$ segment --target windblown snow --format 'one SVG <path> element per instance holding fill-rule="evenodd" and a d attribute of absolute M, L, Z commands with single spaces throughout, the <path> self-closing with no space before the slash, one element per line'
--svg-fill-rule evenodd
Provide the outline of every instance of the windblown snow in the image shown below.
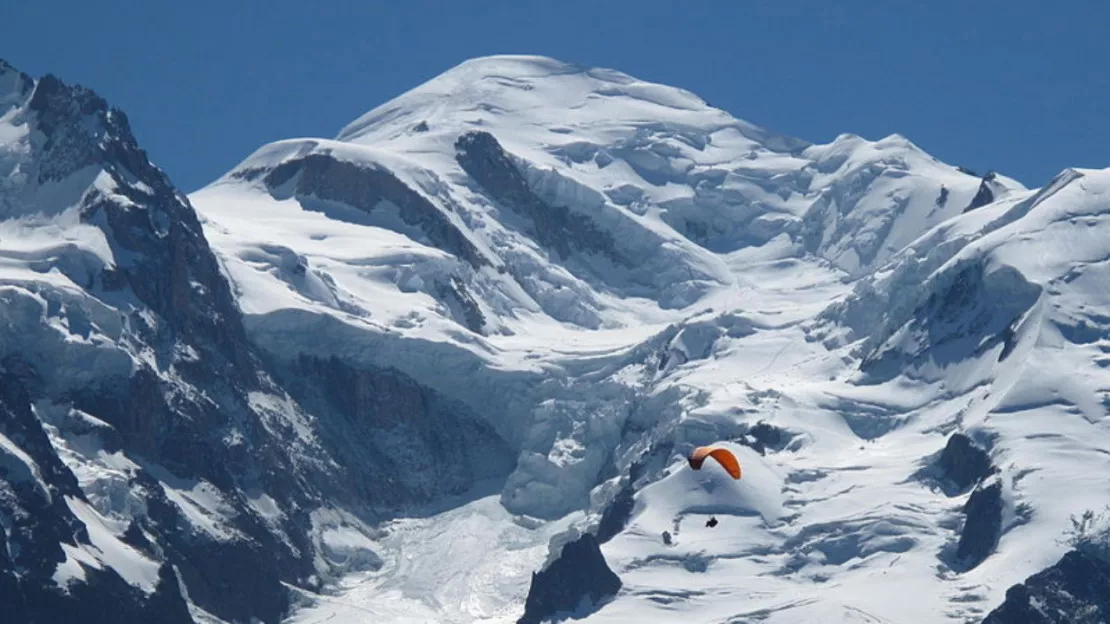
<path fill-rule="evenodd" d="M 591 529 L 620 488 L 633 487 L 635 503 L 625 528 L 601 548 L 624 587 L 613 600 L 583 615 L 588 621 L 791 622 L 975 622 L 1001 603 L 1007 588 L 1059 559 L 1070 516 L 1110 503 L 1110 298 L 1110 170 L 1068 170 L 1037 190 L 995 173 L 983 178 L 937 160 L 898 134 L 873 141 L 846 133 L 825 144 L 804 143 L 735 118 L 686 91 L 540 57 L 500 56 L 471 60 L 359 117 L 332 139 L 302 138 L 265 145 L 220 179 L 189 196 L 236 295 L 252 340 L 280 362 L 311 354 L 361 367 L 394 368 L 479 413 L 517 454 L 516 467 L 503 483 L 391 519 L 369 533 L 332 510 L 320 510 L 312 539 L 333 568 L 353 570 L 327 593 L 303 595 L 289 622 L 516 622 L 531 578 L 569 531 Z M 25 309 L 51 318 L 65 353 L 96 353 L 98 336 L 116 333 L 109 314 L 90 320 L 65 315 L 36 292 L 44 280 L 78 298 L 82 265 L 117 263 L 95 231 L 62 210 L 0 221 L 0 291 L 6 316 Z M 55 445 L 83 456 L 82 488 L 101 493 L 70 507 L 89 528 L 94 548 L 66 554 L 89 565 L 112 565 L 132 584 L 145 588 L 157 577 L 155 565 L 114 538 L 129 504 L 118 488 L 128 468 L 119 457 L 57 438 Z M 961 561 L 956 552 L 972 487 L 958 491 L 937 474 L 936 460 L 951 434 L 962 433 L 988 452 L 1001 491 L 1001 527 L 982 562 Z M 198 531 L 224 538 L 222 494 L 205 483 L 166 480 L 166 494 Z M 745 476 L 736 482 L 711 464 L 692 472 L 683 458 L 689 447 L 724 444 L 740 458 Z M 21 128 L 8 113 L 0 121 L 0 180 L 19 183 Z M 0 435 L 1 464 L 33 481 L 36 467 Z M 250 499 L 261 518 L 282 517 L 272 498 Z M 301 439 L 312 440 L 312 421 L 291 419 Z M 67 560 L 59 577 L 82 569 Z M 66 193 L 29 186 L 20 193 Z M 758 424 L 775 435 L 757 441 Z"/>

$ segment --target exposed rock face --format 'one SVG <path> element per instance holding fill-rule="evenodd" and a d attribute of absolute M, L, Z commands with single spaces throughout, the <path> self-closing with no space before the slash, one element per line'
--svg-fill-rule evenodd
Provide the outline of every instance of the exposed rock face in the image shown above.
<path fill-rule="evenodd" d="M 984 618 L 984 624 L 1100 624 L 1110 621 L 1110 562 L 1074 550 L 1069 552 L 1056 564 L 1030 577 L 1023 583 L 1009 587 L 1004 603 Z"/>
<path fill-rule="evenodd" d="M 622 531 L 627 525 L 635 506 L 634 491 L 631 483 L 627 483 L 618 493 L 606 508 L 599 522 L 596 537 L 601 544 L 610 540 Z"/>
<path fill-rule="evenodd" d="M 92 438 L 133 456 L 155 459 L 176 478 L 204 480 L 227 492 L 249 483 L 265 488 L 266 474 L 291 464 L 248 405 L 247 392 L 264 389 L 236 306 L 191 206 L 137 146 L 125 116 L 90 91 L 47 76 L 36 83 L 22 114 L 37 129 L 29 147 L 39 171 L 35 179 L 23 181 L 25 191 L 56 183 L 81 189 L 77 182 L 93 181 L 71 200 L 79 207 L 81 221 L 102 231 L 116 262 L 105 266 L 62 264 L 63 273 L 87 288 L 90 305 L 108 305 L 130 314 L 117 347 L 123 352 L 134 344 L 154 357 L 126 378 L 108 371 L 80 386 L 54 375 L 47 362 L 30 353 L 17 375 L 39 387 L 37 398 L 71 403 L 107 425 Z M 169 564 L 179 569 L 194 601 L 211 612 L 232 621 L 276 622 L 289 604 L 278 578 L 296 581 L 308 575 L 311 565 L 305 555 L 278 541 L 239 500 L 238 540 L 222 541 L 194 533 L 179 507 L 167 500 L 159 481 L 142 469 L 135 474 L 132 493 L 143 500 L 144 513 L 135 518 L 133 537 L 153 538 L 150 555 L 163 561 L 162 579 L 168 591 L 177 592 L 177 578 Z M 63 488 L 47 508 L 32 514 L 44 529 L 53 522 L 76 526 L 71 530 L 37 537 L 36 544 L 55 553 L 24 551 L 44 568 L 39 575 L 45 588 L 61 553 L 59 545 L 85 529 L 65 507 L 63 496 L 85 499 L 72 474 L 60 469 L 60 460 L 35 417 L 24 410 L 17 437 L 26 441 L 37 462 Z M 105 621 L 141 621 L 146 597 L 110 571 L 86 573 L 87 583 L 68 590 L 90 607 L 103 603 L 101 596 L 120 595 L 121 608 L 104 608 Z M 157 593 L 149 599 L 165 608 L 174 597 Z M 87 435 L 61 424 L 58 429 L 61 437 Z M 70 327 L 89 334 L 101 328 L 87 320 L 82 329 L 70 322 Z M 66 312 L 74 319 L 80 310 L 75 302 Z M 21 208 L 36 212 L 45 208 L 32 203 Z M 174 620 L 172 609 L 157 619 Z M 25 578 L 24 591 L 34 591 Z M 203 395 L 191 389 L 205 387 Z"/>
<path fill-rule="evenodd" d="M 989 269 L 981 260 L 953 264 L 920 286 L 929 296 L 906 318 L 891 317 L 886 326 L 873 334 L 874 347 L 859 367 L 874 382 L 880 382 L 909 369 L 928 364 L 942 367 L 963 359 L 980 356 L 1000 346 L 998 361 L 1005 360 L 1013 351 L 1015 344 L 1015 329 L 1041 296 L 1043 287 L 1027 280 L 1021 272 L 1006 266 Z"/>
<path fill-rule="evenodd" d="M 160 571 L 160 581 L 157 591 L 148 598 L 140 591 L 129 585 L 114 572 L 94 569 L 86 569 L 86 581 L 64 590 L 23 582 L 22 592 L 8 592 L 7 578 L 0 572 L 0 600 L 4 601 L 5 621 L 33 624 L 60 622 L 78 622 L 93 624 L 164 622 L 168 624 L 190 624 L 194 622 L 178 589 L 177 580 L 169 566 L 164 566 Z M 19 587 L 16 580 L 9 585 Z"/>
<path fill-rule="evenodd" d="M 0 86 L 15 87 L 0 95 L 0 106 L 17 116 L 17 165 L 0 186 L 0 217 L 69 212 L 83 238 L 104 242 L 93 252 L 78 245 L 63 247 L 29 264 L 36 273 L 60 272 L 73 286 L 33 280 L 5 283 L 1 338 L 5 374 L 0 433 L 18 448 L 3 464 L 14 470 L 0 478 L 0 524 L 12 556 L 0 565 L 3 604 L 21 604 L 28 621 L 190 622 L 179 581 L 197 605 L 227 622 L 279 622 L 290 604 L 282 582 L 306 585 L 316 571 L 308 528 L 318 485 L 330 481 L 320 468 L 325 451 L 302 440 L 293 428 L 274 426 L 289 414 L 264 410 L 257 401 L 282 397 L 248 343 L 236 303 L 189 202 L 147 158 L 132 135 L 125 115 L 85 88 L 67 85 L 51 75 L 35 81 L 0 66 Z M 61 589 L 53 579 L 69 548 L 97 553 L 73 504 L 129 528 L 112 537 L 132 546 L 144 566 L 159 565 L 159 584 L 148 593 L 107 566 L 71 562 L 72 579 Z M 221 509 L 198 512 L 179 492 L 202 487 Z M 263 519 L 244 492 L 264 497 L 286 513 Z M 210 531 L 197 526 L 197 516 L 212 514 Z M 112 466 L 100 464 L 102 451 L 119 455 Z M 42 403 L 44 414 L 30 409 Z"/>
<path fill-rule="evenodd" d="M 155 591 L 148 595 L 127 583 L 112 569 L 97 569 L 81 565 L 84 582 L 60 586 L 54 572 L 68 557 L 62 544 L 74 547 L 91 544 L 87 529 L 67 506 L 66 499 L 85 499 L 72 472 L 59 460 L 39 422 L 31 411 L 30 398 L 20 380 L 6 373 L 0 380 L 0 434 L 7 443 L 0 445 L 0 602 L 3 606 L 5 621 L 34 623 L 79 621 L 97 623 L 162 621 L 174 624 L 192 622 L 172 568 L 166 565 L 161 566 Z"/>
<path fill-rule="evenodd" d="M 989 454 L 963 433 L 953 433 L 938 458 L 919 472 L 918 476 L 939 487 L 948 496 L 953 497 L 965 494 L 969 488 L 975 487 L 963 508 L 965 518 L 954 556 L 945 555 L 948 564 L 957 570 L 967 570 L 978 566 L 992 553 L 998 542 L 1002 529 L 1002 481 L 996 475 L 998 471 L 991 461 Z"/>
<path fill-rule="evenodd" d="M 234 299 L 203 234 L 199 220 L 187 200 L 147 158 L 131 134 L 127 116 L 84 87 L 67 85 L 49 74 L 38 82 L 26 107 L 44 138 L 34 154 L 39 165 L 38 183 L 63 180 L 88 167 L 100 168 L 113 180 L 112 196 L 100 188 L 91 188 L 82 199 L 81 219 L 104 230 L 116 259 L 124 259 L 94 278 L 96 287 L 111 292 L 127 287 L 166 323 L 165 331 L 170 335 L 217 351 L 228 366 L 248 364 L 246 341 Z"/>
<path fill-rule="evenodd" d="M 789 445 L 795 434 L 766 422 L 761 421 L 750 427 L 747 433 L 735 440 L 737 442 L 751 448 L 762 455 L 766 454 L 768 450 L 781 451 Z"/>
<path fill-rule="evenodd" d="M 0 538 L 0 601 L 25 615 L 18 621 L 190 622 L 187 600 L 224 621 L 278 623 L 290 608 L 287 584 L 316 589 L 322 578 L 350 566 L 328 558 L 316 510 L 348 514 L 355 524 L 400 506 L 466 490 L 482 479 L 506 476 L 516 460 L 504 442 L 478 415 L 394 371 L 352 369 L 337 361 L 266 362 L 248 341 L 238 307 L 191 205 L 137 145 L 125 116 L 94 93 L 49 76 L 37 81 L 0 63 L 0 111 L 17 115 L 13 173 L 0 176 L 0 218 L 67 212 L 93 248 L 74 245 L 46 254 L 29 268 L 43 274 L 56 270 L 73 283 L 63 288 L 44 281 L 5 283 L 0 298 L 0 386 Z M 285 163 L 266 174 L 274 193 L 292 192 L 370 212 L 391 203 L 406 224 L 475 268 L 488 263 L 444 213 L 389 172 L 355 166 L 321 153 Z M 98 552 L 68 500 L 103 518 L 144 569 L 160 570 L 158 586 L 145 587 L 107 567 L 88 566 L 62 589 L 52 580 L 70 547 Z M 440 295 L 461 323 L 480 333 L 485 319 L 462 279 L 442 283 Z M 307 413 L 277 380 L 276 374 L 320 415 Z M 80 375 L 58 371 L 77 365 Z"/>
<path fill-rule="evenodd" d="M 564 612 L 568 614 L 597 609 L 602 601 L 617 594 L 622 586 L 620 579 L 608 566 L 601 552 L 597 538 L 587 533 L 578 539 L 564 545 L 560 555 L 546 569 L 534 574 L 526 603 L 524 615 L 518 620 L 518 624 L 536 624 Z"/>
<path fill-rule="evenodd" d="M 293 193 L 300 197 L 314 198 L 346 204 L 369 214 L 377 210 L 382 202 L 389 202 L 398 208 L 401 218 L 406 224 L 419 228 L 432 244 L 462 259 L 475 268 L 490 264 L 487 260 L 445 214 L 387 170 L 360 166 L 326 154 L 316 153 L 282 163 L 266 174 L 265 181 L 273 194 Z M 291 189 L 285 187 L 291 180 L 294 184 Z"/>
<path fill-rule="evenodd" d="M 826 430 L 837 409 L 816 404 L 838 394 L 839 365 L 856 357 L 834 334 L 823 353 L 794 341 L 813 328 L 801 317 L 847 290 L 834 267 L 811 265 L 797 239 L 799 207 L 817 192 L 782 154 L 763 169 L 763 146 L 751 145 L 751 166 L 719 150 L 737 138 L 732 126 L 711 145 L 712 128 L 694 148 L 715 163 L 674 144 L 668 121 L 639 133 L 669 170 L 617 189 L 566 186 L 594 166 L 584 164 L 568 176 L 523 162 L 484 133 L 464 134 L 456 157 L 466 170 L 416 172 L 416 159 L 391 171 L 341 160 L 342 146 L 258 171 L 258 209 L 324 210 L 377 226 L 382 213 L 403 232 L 434 244 L 427 274 L 385 276 L 411 258 L 412 245 L 398 257 L 353 257 L 348 275 L 374 274 L 362 306 L 336 304 L 333 318 L 312 298 L 268 307 L 244 294 L 243 303 L 272 340 L 290 345 L 265 362 L 246 341 L 236 306 L 187 204 L 137 148 L 123 117 L 83 90 L 21 77 L 0 79 L 0 110 L 14 102 L 27 110 L 32 183 L 79 189 L 63 206 L 107 251 L 70 264 L 68 247 L 36 260 L 27 275 L 0 275 L 0 355 L 27 356 L 7 363 L 22 394 L 3 401 L 0 430 L 0 602 L 27 621 L 119 621 L 188 621 L 192 601 L 227 622 L 281 622 L 287 614 L 286 584 L 317 588 L 330 554 L 373 566 L 372 548 L 399 548 L 404 540 L 359 540 L 360 519 L 378 520 L 403 506 L 465 491 L 484 477 L 504 477 L 514 456 L 479 413 L 496 410 L 504 435 L 522 446 L 520 479 L 501 501 L 521 528 L 580 509 L 642 447 L 666 435 L 684 446 L 690 439 L 726 439 L 741 430 L 758 453 L 826 440 L 807 436 L 807 422 Z M 899 505 L 844 522 L 827 522 L 828 509 L 870 504 L 868 483 L 891 462 L 841 462 L 796 470 L 772 457 L 752 462 L 755 490 L 746 490 L 738 513 L 767 515 L 771 530 L 799 534 L 787 547 L 825 569 L 780 577 L 801 584 L 830 581 L 832 572 L 876 565 L 870 553 L 932 550 L 937 505 Z M 876 376 L 934 362 L 956 382 L 969 351 L 1008 346 L 1036 287 L 969 253 L 921 272 L 934 282 L 880 338 Z M 675 456 L 669 451 L 630 468 L 630 480 L 606 509 L 597 533 L 569 543 L 553 564 L 535 575 L 523 622 L 586 611 L 622 589 L 598 546 L 629 524 L 639 469 L 655 474 Z M 157 584 L 133 583 L 124 567 L 86 569 L 59 584 L 59 566 L 98 537 L 74 500 L 112 520 L 109 531 L 154 565 Z M 625 295 L 633 290 L 565 279 L 565 265 L 621 263 L 622 254 L 637 261 L 628 273 L 658 275 L 645 290 L 688 279 L 690 296 L 657 296 L 674 314 Z M 972 494 L 959 554 L 972 565 L 988 556 L 998 538 L 1002 493 L 995 482 Z M 885 193 L 911 226 L 885 220 L 860 249 L 865 252 L 853 275 L 897 249 L 892 232 L 918 229 L 909 195 Z M 937 435 L 932 421 L 966 398 L 952 382 L 924 410 L 892 405 L 871 422 L 915 419 L 913 436 Z M 294 248 L 275 252 L 262 271 L 313 273 L 326 264 L 336 223 L 302 232 L 324 256 L 312 265 Z M 476 333 L 491 325 L 516 338 L 486 341 L 418 313 L 391 325 L 400 301 L 427 300 L 450 305 L 452 317 Z M 705 250 L 648 221 L 678 180 L 703 203 L 670 213 Z M 976 449 L 951 440 L 941 461 L 946 474 L 963 489 L 985 479 Z M 51 331 L 66 349 L 103 350 L 103 359 L 81 361 L 81 378 L 55 369 L 68 358 L 41 359 L 38 337 Z M 813 251 L 838 260 L 855 252 L 835 247 L 867 229 L 854 223 L 814 239 Z M 666 505 L 706 501 L 680 474 L 657 488 Z M 765 424 L 739 429 L 755 413 L 780 414 L 803 429 L 792 446 L 787 431 Z M 658 563 L 705 573 L 713 557 L 680 555 L 678 547 Z M 742 550 L 777 566 L 781 539 L 766 531 L 769 541 Z M 751 211 L 752 237 L 737 235 L 726 195 L 735 190 L 737 212 Z M 840 201 L 813 213 L 811 235 L 852 206 Z M 550 319 L 603 329 L 590 335 L 525 318 L 546 308 Z M 974 190 L 954 187 L 951 200 L 942 186 L 937 205 L 959 210 Z M 736 249 L 784 234 L 774 247 L 715 257 L 702 251 Z M 717 305 L 749 307 L 752 320 L 727 324 Z M 875 440 L 884 430 L 844 418 L 858 437 Z M 435 115 L 433 138 L 455 140 L 446 115 Z M 631 345 L 672 318 L 672 337 Z M 692 592 L 655 603 L 665 610 L 702 599 Z M 641 243 L 690 253 L 641 255 L 629 238 Z M 501 273 L 483 270 L 484 254 L 505 254 Z M 616 211 L 651 228 L 613 228 Z M 470 401 L 464 407 L 420 384 L 424 381 Z M 720 357 L 720 372 L 703 375 L 698 360 Z M 295 193 L 303 203 L 266 201 L 263 180 L 277 198 Z M 281 281 L 257 286 L 260 299 L 283 291 Z M 587 201 L 610 190 L 628 202 Z M 871 171 L 848 184 L 871 190 Z M 547 253 L 521 235 L 530 228 Z M 404 367 L 413 377 L 366 363 Z M 22 308 L 43 313 L 12 321 Z M 882 503 L 920 500 L 919 492 Z M 777 281 L 796 269 L 802 280 Z M 739 274 L 753 257 L 759 269 Z M 899 306 L 877 306 L 879 317 Z M 716 317 L 697 328 L 691 319 Z"/>
<path fill-rule="evenodd" d="M 941 472 L 942 477 L 955 486 L 956 491 L 962 491 L 990 475 L 995 470 L 986 451 L 973 443 L 969 437 L 961 433 L 955 433 L 949 439 L 938 461 L 937 465 Z"/>
<path fill-rule="evenodd" d="M 462 281 L 453 275 L 449 282 L 439 284 L 437 291 L 438 298 L 442 301 L 446 302 L 454 317 L 459 323 L 476 333 L 482 333 L 486 322 L 485 317 L 481 311 L 480 307 Z"/>
<path fill-rule="evenodd" d="M 458 258 L 473 270 L 491 265 L 489 261 L 445 212 L 386 169 L 349 162 L 327 152 L 317 152 L 288 160 L 270 169 L 246 169 L 235 173 L 237 177 L 252 179 L 262 177 L 270 193 L 276 197 L 296 196 L 306 210 L 330 210 L 321 201 L 345 205 L 373 218 L 386 210 L 396 209 L 396 217 L 382 216 L 382 223 L 400 229 L 404 234 L 436 247 Z M 453 274 L 431 285 L 428 293 L 444 304 L 459 324 L 476 333 L 484 333 L 486 319 L 462 277 Z M 301 265 L 293 269 L 303 275 L 306 269 Z M 389 222 L 398 216 L 400 221 Z"/>
<path fill-rule="evenodd" d="M 550 205 L 533 192 L 519 170 L 493 135 L 486 132 L 471 132 L 460 136 L 456 142 L 457 162 L 492 198 L 507 208 L 529 219 L 534 227 L 529 233 L 540 245 L 557 253 L 560 258 L 566 259 L 575 250 L 603 255 L 621 264 L 628 264 L 619 253 L 611 236 L 600 228 L 587 216 L 573 212 L 566 207 Z"/>
<path fill-rule="evenodd" d="M 991 183 L 995 180 L 997 174 L 992 171 L 984 175 L 981 183 L 977 192 L 964 212 L 969 212 L 993 202 L 995 198 Z"/>
<path fill-rule="evenodd" d="M 399 504 L 428 501 L 444 495 L 463 492 L 482 479 L 507 476 L 516 459 L 504 441 L 480 418 L 464 405 L 420 385 L 399 371 L 352 367 L 335 357 L 325 360 L 303 356 L 287 372 L 289 387 L 303 403 L 318 414 L 335 416 L 320 419 L 320 432 L 340 463 L 361 467 L 340 477 L 351 481 L 348 487 L 355 490 L 376 509 L 383 510 Z M 397 456 L 398 449 L 404 449 L 404 456 Z"/>
<path fill-rule="evenodd" d="M 942 185 L 942 186 L 934 203 L 939 207 L 944 207 L 947 203 L 950 192 L 949 192 L 948 188 Z"/>
<path fill-rule="evenodd" d="M 974 490 L 965 506 L 966 520 L 960 538 L 956 555 L 962 567 L 973 568 L 981 563 L 994 549 L 1001 534 L 1002 520 L 1002 483 L 996 479 Z"/>

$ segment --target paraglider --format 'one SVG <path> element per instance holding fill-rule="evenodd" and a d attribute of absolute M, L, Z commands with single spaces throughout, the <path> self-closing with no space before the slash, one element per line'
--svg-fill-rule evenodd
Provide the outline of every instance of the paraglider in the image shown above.
<path fill-rule="evenodd" d="M 706 458 L 711 457 L 726 470 L 733 479 L 739 480 L 743 474 L 739 462 L 733 453 L 725 448 L 708 446 L 694 448 L 687 458 L 690 467 L 695 470 L 700 470 Z M 718 520 L 712 515 L 705 525 L 708 529 L 718 526 Z"/>
<path fill-rule="evenodd" d="M 691 468 L 695 470 L 700 470 L 706 458 L 711 457 L 715 460 L 731 475 L 733 479 L 740 479 L 742 475 L 741 467 L 737 459 L 733 453 L 725 448 L 708 446 L 702 446 L 694 449 L 688 457 L 688 462 Z"/>

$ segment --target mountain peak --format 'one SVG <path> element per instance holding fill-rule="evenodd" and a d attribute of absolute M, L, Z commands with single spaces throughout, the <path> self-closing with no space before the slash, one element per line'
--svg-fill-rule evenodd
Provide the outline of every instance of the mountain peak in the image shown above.
<path fill-rule="evenodd" d="M 544 75 L 570 73 L 584 73 L 590 71 L 589 68 L 542 55 L 512 54 L 500 54 L 476 57 L 463 61 L 440 75 L 441 77 L 457 73 L 499 74 L 506 75 Z"/>
<path fill-rule="evenodd" d="M 0 69 L 0 130 L 19 148 L 0 155 L 0 172 L 11 189 L 22 189 L 0 207 L 0 215 L 10 217 L 22 214 L 54 214 L 75 206 L 100 173 L 105 172 L 125 187 L 129 180 L 143 180 L 145 184 L 161 187 L 169 186 L 161 172 L 151 164 L 133 136 L 127 116 L 91 89 L 80 85 L 67 83 L 50 73 L 36 79 L 5 64 Z"/>
<path fill-rule="evenodd" d="M 23 99 L 34 84 L 33 79 L 28 75 L 19 71 L 3 59 L 0 59 L 0 115 L 4 114 L 13 106 Z"/>
<path fill-rule="evenodd" d="M 23 74 L 8 62 L 4 58 L 0 58 L 0 76 L 11 73 Z"/>
<path fill-rule="evenodd" d="M 505 54 L 475 57 L 462 62 L 429 81 L 470 80 L 488 78 L 500 78 L 530 81 L 549 79 L 557 80 L 562 77 L 586 76 L 599 81 L 617 84 L 626 84 L 643 82 L 637 78 L 619 70 L 607 68 L 581 65 L 546 56 L 536 55 Z M 667 87 L 677 91 L 683 91 L 677 88 Z M 701 105 L 706 104 L 698 98 Z"/>
<path fill-rule="evenodd" d="M 769 133 L 708 105 L 703 99 L 683 89 L 645 81 L 616 70 L 584 67 L 541 56 L 516 55 L 479 57 L 464 62 L 359 117 L 340 132 L 337 140 L 368 144 L 379 144 L 410 136 L 415 128 L 420 133 L 446 131 L 453 135 L 478 127 L 495 132 L 500 128 L 518 133 L 523 128 L 542 129 L 541 142 L 561 142 L 556 135 L 582 140 L 582 132 L 602 131 L 610 141 L 645 131 L 684 128 L 709 133 L 725 128 L 734 128 L 760 142 L 771 138 Z M 798 148 L 797 142 L 780 138 L 781 148 Z"/>
<path fill-rule="evenodd" d="M 86 88 L 0 69 L 0 474 L 0 515 L 18 520 L 0 532 L 0 601 L 24 609 L 9 619 L 67 621 L 110 612 L 114 621 L 237 621 L 498 620 L 541 603 L 601 621 L 736 618 L 737 606 L 776 621 L 977 619 L 1010 593 L 1004 588 L 1056 559 L 1065 545 L 1053 538 L 1093 501 L 1110 499 L 1106 389 L 1109 385 L 1105 283 L 1110 276 L 1110 171 L 1067 170 L 1041 191 L 1024 191 L 993 172 L 980 178 L 939 162 L 897 134 L 872 140 L 849 134 L 816 146 L 764 132 L 677 88 L 534 55 L 470 59 L 367 114 L 333 140 L 306 138 L 267 144 L 220 181 L 184 199 L 138 147 L 123 115 Z M 1094 568 L 1066 565 L 1024 584 L 1026 594 L 1049 602 Z M 688 449 L 708 444 L 728 449 L 745 468 L 739 481 L 716 465 L 690 470 Z M 586 563 L 596 568 L 588 588 L 565 582 L 559 571 Z M 1090 614 L 1089 605 L 1071 601 L 1061 618 Z M 954 474 L 949 449 L 976 469 Z M 881 576 L 893 591 L 868 591 Z"/>

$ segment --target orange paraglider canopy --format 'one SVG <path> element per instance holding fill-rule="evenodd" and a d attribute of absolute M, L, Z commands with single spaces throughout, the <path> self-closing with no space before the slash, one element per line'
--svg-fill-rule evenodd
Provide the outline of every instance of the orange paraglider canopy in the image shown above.
<path fill-rule="evenodd" d="M 737 459 L 733 453 L 724 448 L 708 446 L 696 447 L 688 457 L 688 461 L 692 469 L 699 470 L 707 457 L 712 457 L 735 479 L 740 479 L 742 474 L 741 467 Z"/>

